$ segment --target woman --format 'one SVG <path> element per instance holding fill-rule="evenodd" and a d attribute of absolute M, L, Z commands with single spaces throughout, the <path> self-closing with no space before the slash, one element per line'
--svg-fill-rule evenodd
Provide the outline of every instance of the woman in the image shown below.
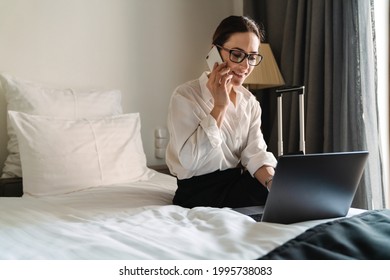
<path fill-rule="evenodd" d="M 261 131 L 261 108 L 255 97 L 242 86 L 245 79 L 261 61 L 262 57 L 258 52 L 262 34 L 257 24 L 249 18 L 240 16 L 230 16 L 222 21 L 215 31 L 213 38 L 213 46 L 217 46 L 223 61 L 220 65 L 215 64 L 211 73 L 204 72 L 199 79 L 188 82 L 176 88 L 171 98 L 168 119 L 168 128 L 170 135 L 170 140 L 167 148 L 166 161 L 171 173 L 177 177 L 178 188 L 173 199 L 174 204 L 190 208 L 198 206 L 225 207 L 244 207 L 264 204 L 270 187 L 276 164 L 276 160 L 272 153 L 266 151 L 267 147 Z"/>

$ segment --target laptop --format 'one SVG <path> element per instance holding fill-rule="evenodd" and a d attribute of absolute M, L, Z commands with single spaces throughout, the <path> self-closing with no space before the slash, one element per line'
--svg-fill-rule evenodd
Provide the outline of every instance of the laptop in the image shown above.
<path fill-rule="evenodd" d="M 234 210 L 252 217 L 257 221 L 287 224 L 311 220 L 333 218 L 346 216 L 350 208 L 364 169 L 368 155 L 368 151 L 350 152 L 286 155 L 279 158 L 272 184 L 265 206 L 261 206 L 234 208 Z"/>

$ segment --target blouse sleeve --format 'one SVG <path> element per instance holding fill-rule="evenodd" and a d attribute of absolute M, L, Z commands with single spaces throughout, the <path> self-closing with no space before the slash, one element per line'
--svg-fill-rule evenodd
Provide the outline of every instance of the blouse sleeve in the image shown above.
<path fill-rule="evenodd" d="M 248 138 L 246 147 L 242 150 L 241 159 L 242 163 L 254 177 L 254 174 L 258 169 L 264 165 L 275 167 L 277 163 L 276 159 L 272 153 L 267 151 L 267 145 L 264 139 L 261 129 L 261 109 L 259 105 L 258 101 L 253 98 L 250 103 L 250 110 L 251 112 L 250 117 Z"/>
<path fill-rule="evenodd" d="M 168 115 L 168 128 L 170 135 L 170 139 L 167 150 L 167 163 L 171 170 L 177 168 L 181 167 L 188 170 L 197 170 L 202 169 L 210 157 L 219 157 L 221 152 L 220 149 L 222 141 L 221 134 L 215 119 L 207 112 L 203 111 L 197 103 L 185 93 L 189 90 L 180 86 L 172 96 L 170 103 Z"/>

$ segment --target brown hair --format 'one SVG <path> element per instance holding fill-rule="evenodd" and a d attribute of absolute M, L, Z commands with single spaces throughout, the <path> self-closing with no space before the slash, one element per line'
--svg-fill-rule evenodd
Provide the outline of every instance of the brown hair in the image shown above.
<path fill-rule="evenodd" d="M 264 38 L 264 30 L 253 20 L 248 17 L 242 16 L 229 16 L 221 21 L 220 25 L 216 29 L 214 34 L 212 43 L 215 45 L 220 45 L 222 46 L 225 42 L 229 40 L 230 36 L 235 33 L 252 32 L 258 37 L 261 42 Z"/>

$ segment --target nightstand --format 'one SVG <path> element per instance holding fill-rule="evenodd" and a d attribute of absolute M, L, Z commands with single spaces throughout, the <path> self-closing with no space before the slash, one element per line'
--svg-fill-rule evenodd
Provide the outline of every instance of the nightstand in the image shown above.
<path fill-rule="evenodd" d="M 3 178 L 5 179 L 0 179 L 0 197 L 21 197 L 23 194 L 23 187 L 22 178 Z"/>

